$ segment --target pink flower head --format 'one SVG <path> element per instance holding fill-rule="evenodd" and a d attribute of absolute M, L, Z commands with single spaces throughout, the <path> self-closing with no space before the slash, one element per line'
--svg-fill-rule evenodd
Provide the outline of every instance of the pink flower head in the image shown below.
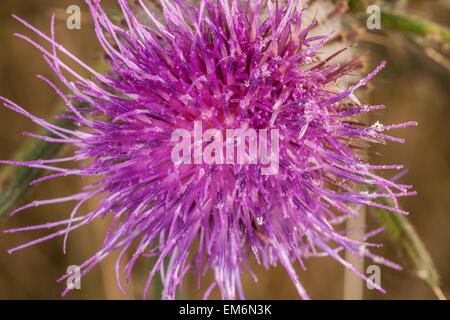
<path fill-rule="evenodd" d="M 39 49 L 50 66 L 70 92 L 67 96 L 45 77 L 69 107 L 65 116 L 80 125 L 74 130 L 62 128 L 34 116 L 8 99 L 2 98 L 5 106 L 25 115 L 54 134 L 55 138 L 35 136 L 51 142 L 72 144 L 75 150 L 73 157 L 27 162 L 2 161 L 11 164 L 51 170 L 56 173 L 38 180 L 73 175 L 97 177 L 98 181 L 73 195 L 52 200 L 36 201 L 15 210 L 12 214 L 33 206 L 69 201 L 75 201 L 75 207 L 66 220 L 43 225 L 10 230 L 8 232 L 53 227 L 62 228 L 47 236 L 10 250 L 14 251 L 57 236 L 67 237 L 68 232 L 106 215 L 114 215 L 114 220 L 100 250 L 80 266 L 84 275 L 111 252 L 117 250 L 127 251 L 132 244 L 137 244 L 132 259 L 122 266 L 122 254 L 117 262 L 117 279 L 122 271 L 129 274 L 137 258 L 157 256 L 157 261 L 149 272 L 146 292 L 155 274 L 159 271 L 163 285 L 163 298 L 172 299 L 186 272 L 192 269 L 200 275 L 212 268 L 215 278 L 204 297 L 217 285 L 224 299 L 244 298 L 240 275 L 247 269 L 252 272 L 247 260 L 254 259 L 267 268 L 278 263 L 284 266 L 302 298 L 309 298 L 293 267 L 297 260 L 305 270 L 305 260 L 313 256 L 329 255 L 382 291 L 340 256 L 346 249 L 358 256 L 363 255 L 395 268 L 400 267 L 371 253 L 366 247 L 375 246 L 365 240 L 382 230 L 376 230 L 359 239 L 352 239 L 338 225 L 348 218 L 357 218 L 360 206 L 376 206 L 405 215 L 397 206 L 397 197 L 415 194 L 408 187 L 380 177 L 376 172 L 382 169 L 400 169 L 400 165 L 378 166 L 368 164 L 363 156 L 368 144 L 388 140 L 404 142 L 383 132 L 389 129 L 411 125 L 415 122 L 387 126 L 362 124 L 359 115 L 384 107 L 361 105 L 353 94 L 379 71 L 385 63 L 351 87 L 342 89 L 335 84 L 338 80 L 360 66 L 358 58 L 342 64 L 330 63 L 334 57 L 346 49 L 330 53 L 328 58 L 320 60 L 318 53 L 331 35 L 309 36 L 316 23 L 302 25 L 303 8 L 299 0 L 275 1 L 203 0 L 195 7 L 180 0 L 162 0 L 163 22 L 150 12 L 141 0 L 137 1 L 148 22 L 140 22 L 125 0 L 118 0 L 124 16 L 124 26 L 113 24 L 97 1 L 88 0 L 97 35 L 111 66 L 111 73 L 100 74 L 79 60 L 54 40 L 54 16 L 50 37 L 16 16 L 16 18 L 49 43 L 52 50 L 47 50 L 26 36 L 18 35 Z M 270 174 L 261 174 L 268 164 L 253 158 L 252 140 L 259 147 L 272 143 L 269 138 L 273 132 L 277 133 L 276 157 L 270 159 L 277 169 Z M 189 148 L 180 148 L 183 154 L 180 162 L 173 161 L 173 150 L 180 146 L 173 133 L 181 129 L 195 136 L 196 124 L 202 138 Z M 63 63 L 61 54 L 71 58 L 90 73 L 93 79 L 84 77 Z M 83 203 L 97 195 L 102 195 L 97 208 L 91 212 L 81 214 L 77 211 Z M 240 140 L 225 135 L 228 129 L 242 129 L 249 134 Z M 395 205 L 387 208 L 374 200 L 389 196 Z M 227 148 L 238 150 L 240 144 L 246 154 L 238 162 L 239 152 L 229 153 Z M 71 161 L 76 165 L 70 169 L 58 167 L 59 162 Z M 205 154 L 209 149 L 214 161 L 205 161 Z M 215 135 L 205 138 L 206 132 L 214 128 Z M 258 132 L 255 142 L 249 132 Z"/>

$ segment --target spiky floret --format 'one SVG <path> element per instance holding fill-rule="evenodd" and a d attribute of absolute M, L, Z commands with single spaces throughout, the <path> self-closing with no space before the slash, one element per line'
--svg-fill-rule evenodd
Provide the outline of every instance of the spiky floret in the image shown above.
<path fill-rule="evenodd" d="M 406 214 L 397 205 L 397 197 L 415 194 L 408 187 L 381 177 L 373 171 L 381 169 L 398 169 L 402 166 L 374 166 L 364 161 L 364 152 L 369 142 L 404 141 L 384 134 L 384 130 L 416 124 L 412 122 L 392 126 L 366 125 L 357 116 L 384 106 L 362 106 L 353 94 L 384 66 L 385 62 L 351 88 L 342 89 L 336 85 L 337 80 L 361 65 L 357 58 L 343 64 L 331 64 L 331 59 L 344 50 L 333 53 L 325 60 L 318 60 L 318 51 L 332 35 L 307 36 L 316 23 L 302 26 L 302 12 L 307 9 L 297 0 L 279 1 L 201 0 L 198 8 L 179 0 L 160 0 L 165 18 L 161 21 L 138 0 L 150 23 L 140 23 L 125 0 L 118 0 L 124 15 L 125 27 L 114 25 L 96 1 L 87 0 L 95 25 L 95 29 L 112 69 L 109 74 L 100 74 L 82 62 L 55 41 L 53 16 L 51 36 L 47 36 L 20 18 L 16 18 L 52 45 L 52 50 L 47 50 L 26 36 L 17 35 L 40 49 L 48 63 L 71 93 L 68 97 L 46 78 L 68 106 L 68 117 L 81 126 L 75 130 L 62 128 L 34 116 L 4 97 L 5 106 L 25 115 L 58 137 L 54 138 L 35 136 L 51 142 L 72 144 L 76 150 L 72 157 L 28 162 L 2 161 L 6 163 L 53 170 L 57 173 L 39 180 L 70 175 L 98 177 L 98 182 L 86 187 L 78 194 L 51 200 L 37 201 L 17 209 L 13 214 L 31 206 L 70 201 L 78 202 L 68 219 L 50 224 L 15 229 L 8 232 L 54 227 L 64 227 L 45 237 L 10 250 L 14 251 L 57 236 L 65 236 L 64 249 L 68 233 L 98 217 L 113 215 L 114 219 L 101 249 L 81 266 L 83 275 L 114 250 L 123 250 L 116 266 L 118 278 L 121 270 L 129 273 L 139 256 L 156 256 L 157 260 L 149 274 L 146 291 L 155 273 L 159 270 L 164 285 L 163 298 L 173 298 L 187 270 L 194 269 L 199 275 L 208 269 L 214 270 L 215 279 L 205 296 L 217 285 L 224 299 L 244 298 L 240 277 L 245 267 L 251 271 L 247 261 L 252 256 L 267 268 L 279 262 L 283 264 L 301 296 L 309 298 L 297 277 L 293 264 L 298 260 L 304 269 L 304 258 L 329 255 L 370 282 L 339 255 L 346 248 L 357 256 L 364 255 L 395 268 L 399 266 L 374 255 L 364 248 L 377 245 L 366 242 L 367 238 L 381 231 L 376 230 L 359 239 L 350 239 L 338 224 L 348 218 L 357 218 L 360 206 L 385 207 L 374 200 L 381 197 L 390 197 L 395 205 L 390 211 Z M 260 175 L 261 164 L 175 164 L 171 159 L 172 133 L 179 128 L 192 130 L 196 121 L 201 121 L 203 128 L 228 128 L 279 129 L 279 173 L 272 175 Z M 93 81 L 78 74 L 58 57 L 62 52 L 94 75 Z M 84 202 L 97 195 L 102 195 L 97 210 L 79 215 L 78 210 Z M 121 267 L 122 255 L 135 243 L 137 248 L 128 264 Z M 71 169 L 54 166 L 62 161 L 90 162 Z M 77 80 L 71 83 L 63 73 L 68 73 Z M 78 101 L 90 106 L 80 108 Z"/>

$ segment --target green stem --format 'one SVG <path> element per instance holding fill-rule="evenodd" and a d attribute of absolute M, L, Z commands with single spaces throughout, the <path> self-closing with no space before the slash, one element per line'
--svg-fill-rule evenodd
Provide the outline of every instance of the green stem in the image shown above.
<path fill-rule="evenodd" d="M 2 191 L 0 195 L 0 218 L 11 211 L 22 198 L 31 188 L 30 182 L 40 177 L 44 170 L 39 168 L 32 168 L 25 166 L 16 166 L 18 167 L 7 166 L 0 171 L 0 176 L 2 184 Z M 63 143 L 53 143 L 41 140 L 36 141 L 36 138 L 29 137 L 23 145 L 21 149 L 15 155 L 13 160 L 20 161 L 28 161 L 50 159 L 55 157 L 60 151 L 63 146 Z M 67 129 L 71 129 L 76 126 L 72 120 L 63 118 L 55 120 L 54 124 Z M 57 137 L 48 131 L 42 134 L 51 137 Z M 4 185 L 8 185 L 7 189 L 3 189 Z"/>
<path fill-rule="evenodd" d="M 426 283 L 433 291 L 439 299 L 446 299 L 439 287 L 439 279 L 438 274 L 434 266 L 432 259 L 425 246 L 412 225 L 404 215 L 379 208 L 375 208 L 378 215 L 384 225 L 386 226 L 387 230 L 396 243 L 399 244 L 403 251 L 407 256 L 412 266 L 417 277 Z M 392 206 L 391 201 L 386 198 L 382 198 L 375 201 L 386 206 Z"/>
<path fill-rule="evenodd" d="M 417 17 L 398 13 L 386 10 L 381 10 L 381 24 L 393 29 L 414 34 L 434 41 L 441 44 L 445 43 L 450 44 L 450 31 L 446 28 L 435 23 L 427 21 Z M 362 0 L 347 0 L 349 7 L 352 12 L 365 12 L 369 4 L 368 1 Z"/>
<path fill-rule="evenodd" d="M 382 25 L 386 25 L 394 29 L 409 32 L 421 36 L 439 43 L 450 43 L 450 32 L 445 28 L 434 23 L 419 19 L 420 18 L 415 17 L 397 14 L 397 13 L 385 11 L 381 13 L 381 21 Z"/>

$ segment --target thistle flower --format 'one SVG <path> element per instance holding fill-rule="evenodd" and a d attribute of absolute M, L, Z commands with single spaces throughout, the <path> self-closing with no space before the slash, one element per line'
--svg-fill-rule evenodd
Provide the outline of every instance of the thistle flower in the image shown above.
<path fill-rule="evenodd" d="M 84 275 L 112 251 L 122 250 L 115 267 L 120 288 L 120 271 L 130 273 L 138 257 L 158 257 L 149 273 L 144 296 L 158 270 L 163 284 L 163 298 L 174 298 L 177 286 L 181 288 L 183 276 L 191 269 L 198 274 L 198 283 L 203 272 L 212 268 L 215 279 L 205 294 L 205 299 L 216 285 L 224 299 L 244 298 L 240 275 L 247 269 L 253 274 L 248 262 L 253 257 L 267 268 L 278 263 L 284 266 L 302 298 L 309 298 L 294 269 L 296 261 L 306 270 L 305 260 L 314 256 L 330 256 L 382 291 L 378 285 L 373 283 L 340 256 L 345 249 L 359 257 L 366 256 L 394 268 L 399 266 L 373 254 L 366 247 L 379 245 L 367 242 L 368 238 L 383 230 L 375 230 L 358 239 L 351 239 L 339 225 L 347 218 L 356 219 L 361 206 L 381 207 L 400 214 L 407 214 L 397 206 L 397 197 L 412 195 L 411 186 L 399 184 L 379 176 L 376 172 L 383 169 L 401 169 L 400 165 L 369 165 L 364 159 L 369 143 L 404 140 L 384 134 L 386 130 L 416 124 L 411 122 L 396 125 L 364 124 L 359 115 L 384 107 L 361 105 L 353 91 L 363 86 L 384 66 L 385 62 L 353 86 L 341 89 L 336 82 L 362 65 L 359 56 L 343 64 L 330 62 L 348 48 L 333 52 L 323 60 L 317 54 L 333 34 L 309 36 L 316 23 L 302 24 L 302 15 L 306 8 L 297 0 L 277 1 L 201 0 L 197 7 L 179 0 L 160 0 L 164 19 L 160 22 L 141 0 L 137 1 L 151 23 L 141 23 L 125 0 L 118 0 L 125 20 L 124 26 L 114 25 L 97 1 L 87 0 L 95 26 L 96 33 L 111 66 L 111 73 L 100 74 L 74 56 L 54 40 L 54 15 L 50 37 L 18 17 L 14 17 L 52 45 L 49 51 L 24 35 L 18 35 L 39 49 L 47 62 L 70 92 L 68 96 L 46 78 L 39 76 L 51 85 L 67 104 L 66 116 L 80 126 L 74 130 L 59 127 L 35 116 L 6 98 L 2 98 L 5 106 L 28 117 L 54 134 L 56 138 L 28 134 L 43 140 L 72 145 L 77 149 L 71 157 L 24 162 L 2 161 L 7 163 L 51 170 L 57 172 L 36 181 L 71 175 L 98 177 L 98 181 L 85 187 L 80 193 L 51 200 L 37 201 L 16 209 L 12 214 L 33 206 L 72 201 L 77 203 L 67 220 L 6 231 L 10 232 L 55 227 L 63 229 L 8 251 L 15 251 L 58 236 L 64 236 L 64 250 L 69 232 L 105 215 L 114 215 L 114 220 L 99 251 L 80 266 Z M 244 145 L 247 162 L 237 164 L 197 162 L 183 152 L 184 161 L 177 163 L 170 157 L 177 143 L 172 137 L 176 130 L 194 131 L 197 122 L 202 130 L 216 128 L 220 133 L 232 128 L 278 131 L 279 137 L 276 162 L 278 171 L 269 175 L 261 174 L 263 163 L 253 162 L 245 138 L 240 143 Z M 61 52 L 92 74 L 93 79 L 82 77 L 59 58 Z M 82 204 L 98 194 L 102 196 L 95 210 L 81 215 L 77 212 Z M 134 243 L 136 248 L 131 260 L 122 266 L 122 256 Z M 382 197 L 390 197 L 395 205 L 387 208 L 375 200 Z M 194 145 L 201 151 L 213 142 L 211 138 Z M 73 168 L 61 168 L 56 164 L 68 161 L 78 165 Z M 77 80 L 72 83 L 64 74 L 69 74 Z M 267 142 L 259 136 L 259 144 Z M 214 153 L 225 151 L 223 146 Z"/>

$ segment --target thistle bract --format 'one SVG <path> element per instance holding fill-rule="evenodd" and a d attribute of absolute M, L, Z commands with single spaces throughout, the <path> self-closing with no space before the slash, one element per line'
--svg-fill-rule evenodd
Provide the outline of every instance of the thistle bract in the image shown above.
<path fill-rule="evenodd" d="M 254 259 L 267 268 L 278 263 L 284 266 L 302 298 L 309 298 L 293 267 L 297 260 L 304 269 L 308 257 L 329 255 L 371 283 L 339 255 L 345 250 L 371 258 L 395 268 L 400 267 L 371 253 L 366 239 L 382 230 L 375 230 L 358 239 L 350 239 L 339 225 L 346 219 L 356 219 L 361 206 L 382 207 L 401 214 L 406 213 L 398 208 L 396 197 L 411 195 L 410 186 L 399 184 L 379 176 L 376 172 L 383 169 L 400 169 L 400 165 L 377 166 L 368 164 L 364 155 L 369 143 L 404 140 L 385 135 L 384 130 L 416 124 L 412 122 L 397 125 L 365 124 L 359 115 L 384 107 L 362 105 L 353 94 L 383 67 L 385 62 L 353 86 L 342 88 L 336 84 L 338 80 L 361 66 L 359 56 L 344 63 L 333 63 L 333 58 L 348 48 L 331 53 L 324 60 L 317 55 L 332 35 L 309 35 L 316 23 L 302 24 L 302 15 L 306 9 L 298 0 L 276 1 L 200 0 L 197 7 L 179 0 L 160 0 L 164 19 L 159 19 L 139 0 L 139 11 L 145 13 L 147 23 L 141 22 L 125 0 L 117 0 L 123 12 L 124 24 L 113 24 L 97 1 L 88 1 L 98 39 L 111 66 L 110 73 L 101 74 L 86 65 L 55 41 L 53 20 L 51 35 L 46 35 L 21 19 L 16 18 L 49 43 L 52 49 L 44 48 L 26 36 L 18 35 L 40 50 L 48 63 L 71 93 L 66 96 L 55 84 L 44 78 L 64 100 L 68 108 L 64 116 L 79 124 L 76 130 L 62 128 L 34 116 L 4 97 L 5 106 L 25 115 L 54 134 L 54 138 L 33 135 L 48 141 L 73 145 L 75 151 L 72 157 L 26 162 L 2 161 L 6 163 L 53 170 L 54 174 L 37 180 L 73 175 L 97 177 L 97 182 L 87 186 L 77 194 L 51 200 L 37 201 L 17 209 L 13 213 L 34 206 L 74 200 L 75 206 L 67 219 L 54 223 L 11 230 L 8 232 L 53 227 L 62 228 L 47 236 L 10 250 L 10 252 L 58 236 L 67 238 L 68 232 L 100 217 L 113 214 L 114 220 L 99 251 L 81 265 L 83 275 L 115 249 L 125 252 L 132 246 L 136 248 L 131 260 L 122 264 L 122 254 L 118 260 L 116 271 L 129 273 L 138 257 L 158 257 L 150 271 L 145 292 L 158 271 L 163 283 L 163 298 L 172 299 L 186 272 L 192 270 L 198 274 L 199 282 L 203 272 L 212 269 L 215 277 L 205 296 L 216 286 L 224 299 L 244 298 L 240 275 L 247 270 L 252 273 L 247 260 Z M 77 73 L 60 59 L 61 55 L 69 56 L 92 75 L 86 78 Z M 78 213 L 83 203 L 96 195 L 102 195 L 97 208 L 89 213 Z M 375 200 L 381 197 L 390 197 L 394 207 L 385 207 Z M 71 161 L 77 165 L 70 169 L 57 167 L 59 162 Z M 230 137 L 226 134 L 229 129 L 239 130 L 240 134 Z M 263 174 L 268 165 L 276 170 Z M 265 151 L 270 161 L 261 161 Z"/>

